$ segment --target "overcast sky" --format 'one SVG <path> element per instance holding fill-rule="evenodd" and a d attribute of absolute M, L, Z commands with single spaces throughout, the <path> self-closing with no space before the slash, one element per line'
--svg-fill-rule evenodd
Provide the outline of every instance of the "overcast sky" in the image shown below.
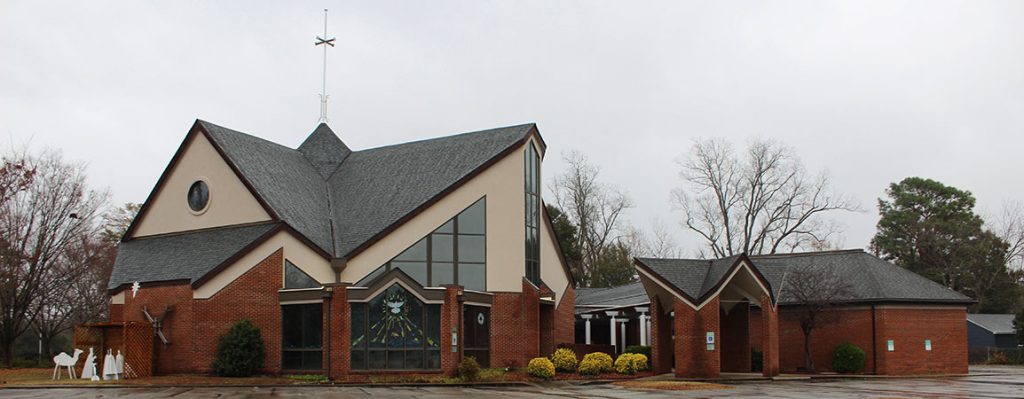
<path fill-rule="evenodd" d="M 687 152 L 693 137 L 724 137 L 740 146 L 752 137 L 774 138 L 794 147 L 810 170 L 829 169 L 837 189 L 860 200 L 864 213 L 843 216 L 846 248 L 866 247 L 877 220 L 876 202 L 888 184 L 908 176 L 926 176 L 975 193 L 982 211 L 996 214 L 1004 202 L 1024 198 L 1020 175 L 1024 120 L 1024 1 L 681 2 L 465 1 L 266 2 L 69 2 L 0 0 L 0 133 L 5 145 L 60 148 L 68 159 L 87 162 L 93 185 L 110 188 L 116 202 L 143 202 L 196 117 L 293 147 L 315 127 L 319 113 L 321 50 L 313 46 L 314 36 L 323 34 L 323 8 L 330 8 L 329 34 L 338 37 L 337 47 L 329 50 L 329 124 L 352 149 L 535 121 L 549 145 L 545 180 L 562 171 L 561 152 L 580 149 L 602 168 L 603 179 L 628 191 L 635 204 L 627 216 L 642 229 L 660 219 L 690 254 L 697 241 L 677 223 L 682 215 L 671 207 L 669 190 L 680 184 L 676 159 Z"/>

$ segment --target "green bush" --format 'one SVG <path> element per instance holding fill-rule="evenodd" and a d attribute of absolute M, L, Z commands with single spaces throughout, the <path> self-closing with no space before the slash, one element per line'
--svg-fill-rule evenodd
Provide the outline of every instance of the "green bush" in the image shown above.
<path fill-rule="evenodd" d="M 613 360 L 609 355 L 601 352 L 588 353 L 579 364 L 579 373 L 585 375 L 597 375 L 603 373 L 609 372 L 613 370 Z"/>
<path fill-rule="evenodd" d="M 835 347 L 832 365 L 833 371 L 840 373 L 854 373 L 862 371 L 865 365 L 865 352 L 860 348 L 848 342 L 844 342 Z"/>
<path fill-rule="evenodd" d="M 532 359 L 528 364 L 527 369 L 528 374 L 535 377 L 547 379 L 553 378 L 555 374 L 555 365 L 547 358 L 540 357 Z"/>
<path fill-rule="evenodd" d="M 652 351 L 651 346 L 633 345 L 629 345 L 624 349 L 623 353 L 632 353 L 641 354 L 645 355 L 650 360 Z"/>
<path fill-rule="evenodd" d="M 468 356 L 463 358 L 458 367 L 458 376 L 464 381 L 475 381 L 479 378 L 480 372 L 480 365 L 473 356 Z"/>
<path fill-rule="evenodd" d="M 244 377 L 251 376 L 263 367 L 265 353 L 263 342 L 259 328 L 254 325 L 247 318 L 235 323 L 228 332 L 218 338 L 216 358 L 212 365 L 213 372 L 219 376 L 234 377 Z"/>
<path fill-rule="evenodd" d="M 575 371 L 577 364 L 577 360 L 575 352 L 571 349 L 565 348 L 561 348 L 556 350 L 554 354 L 552 354 L 551 359 L 557 371 L 562 372 L 571 372 Z"/>
<path fill-rule="evenodd" d="M 623 353 L 615 360 L 614 365 L 615 371 L 621 374 L 627 374 L 632 375 L 639 371 L 647 370 L 647 358 L 644 354 L 634 353 Z"/>

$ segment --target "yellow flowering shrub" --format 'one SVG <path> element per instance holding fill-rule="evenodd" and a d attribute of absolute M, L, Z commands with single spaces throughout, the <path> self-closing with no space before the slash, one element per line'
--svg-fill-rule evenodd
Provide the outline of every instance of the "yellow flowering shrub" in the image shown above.
<path fill-rule="evenodd" d="M 585 375 L 596 375 L 611 371 L 613 368 L 613 361 L 610 355 L 600 352 L 588 353 L 579 364 L 579 373 Z"/>
<path fill-rule="evenodd" d="M 547 379 L 553 378 L 555 374 L 555 366 L 549 359 L 541 357 L 532 359 L 528 364 L 527 369 L 528 374 L 532 376 Z"/>
<path fill-rule="evenodd" d="M 614 365 L 615 371 L 621 374 L 629 374 L 631 375 L 647 369 L 647 358 L 644 354 L 629 353 L 625 353 L 616 358 Z"/>
<path fill-rule="evenodd" d="M 575 352 L 571 349 L 565 348 L 559 348 L 551 356 L 551 360 L 556 370 L 560 372 L 571 372 L 575 371 L 577 364 L 577 360 Z"/>

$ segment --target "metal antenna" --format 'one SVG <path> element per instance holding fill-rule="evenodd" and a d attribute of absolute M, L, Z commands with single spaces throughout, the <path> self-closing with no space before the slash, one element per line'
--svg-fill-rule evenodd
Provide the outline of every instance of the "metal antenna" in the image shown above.
<path fill-rule="evenodd" d="M 324 33 L 323 37 L 317 36 L 316 39 L 315 46 L 324 45 L 323 62 L 322 89 L 320 94 L 321 104 L 319 123 L 326 123 L 328 120 L 326 115 L 328 95 L 326 93 L 326 78 L 327 56 L 327 46 L 333 47 L 335 46 L 334 42 L 337 38 L 327 38 L 327 15 L 328 9 L 324 9 Z"/>

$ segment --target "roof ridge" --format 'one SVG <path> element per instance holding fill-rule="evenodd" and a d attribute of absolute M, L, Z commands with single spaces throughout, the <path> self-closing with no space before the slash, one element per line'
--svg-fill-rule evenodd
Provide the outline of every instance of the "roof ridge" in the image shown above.
<path fill-rule="evenodd" d="M 197 121 L 204 125 L 212 126 L 223 130 L 230 134 L 234 134 L 243 136 L 254 139 L 260 142 L 266 143 L 284 149 L 300 154 L 302 153 L 296 148 L 291 148 L 287 146 L 255 135 L 229 128 L 206 121 L 198 118 Z M 216 135 L 211 132 L 210 131 L 211 135 Z M 208 128 L 206 132 L 210 132 Z"/>
<path fill-rule="evenodd" d="M 361 153 L 359 154 L 380 150 L 387 149 L 428 142 L 465 136 L 515 128 L 533 127 L 537 124 L 531 121 L 530 123 L 485 129 L 481 130 L 466 132 L 443 136 L 439 136 L 431 138 L 392 144 L 376 147 L 358 150 L 353 150 L 353 153 Z"/>
<path fill-rule="evenodd" d="M 813 251 L 785 253 L 767 254 L 755 255 L 748 255 L 749 258 L 754 259 L 788 258 L 793 257 L 817 256 L 841 254 L 866 253 L 866 251 L 862 249 L 841 249 L 839 250 Z"/>

